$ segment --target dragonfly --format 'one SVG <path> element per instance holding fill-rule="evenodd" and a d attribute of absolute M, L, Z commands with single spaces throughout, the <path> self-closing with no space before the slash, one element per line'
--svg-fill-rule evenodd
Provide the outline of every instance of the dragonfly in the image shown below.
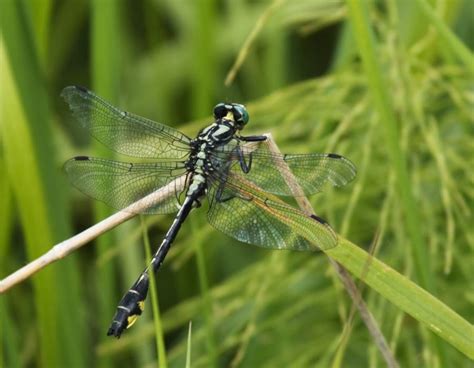
<path fill-rule="evenodd" d="M 73 115 L 92 137 L 117 153 L 141 159 L 137 162 L 124 162 L 86 156 L 73 157 L 63 165 L 72 184 L 86 195 L 103 202 L 113 208 L 139 214 L 177 214 L 150 262 L 120 301 L 107 334 L 119 338 L 124 330 L 132 326 L 144 310 L 144 302 L 148 293 L 150 274 L 158 271 L 181 227 L 192 209 L 200 207 L 203 198 L 207 197 L 209 204 L 206 218 L 212 226 L 238 241 L 272 249 L 314 250 L 315 245 L 324 251 L 337 245 L 337 235 L 325 220 L 314 214 L 308 215 L 284 201 L 279 197 L 295 197 L 294 190 L 284 177 L 289 173 L 294 176 L 303 196 L 322 192 L 324 185 L 343 186 L 353 180 L 357 170 L 350 160 L 336 153 L 282 154 L 270 150 L 266 135 L 240 135 L 250 119 L 246 106 L 236 103 L 218 103 L 213 110 L 213 121 L 192 138 L 173 128 L 119 109 L 84 87 L 68 86 L 61 93 Z M 294 221 L 309 223 L 314 230 L 311 242 L 291 229 Z M 145 206 L 133 207 L 135 203 L 154 193 L 160 193 Z"/>

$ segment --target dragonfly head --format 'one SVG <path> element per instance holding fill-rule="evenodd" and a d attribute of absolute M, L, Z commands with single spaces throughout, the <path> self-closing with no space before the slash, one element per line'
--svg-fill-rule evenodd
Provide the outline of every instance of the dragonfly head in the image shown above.
<path fill-rule="evenodd" d="M 242 129 L 248 123 L 249 119 L 249 115 L 244 105 L 235 103 L 218 103 L 214 108 L 214 118 L 217 120 L 225 119 L 231 121 L 235 123 L 237 129 Z"/>

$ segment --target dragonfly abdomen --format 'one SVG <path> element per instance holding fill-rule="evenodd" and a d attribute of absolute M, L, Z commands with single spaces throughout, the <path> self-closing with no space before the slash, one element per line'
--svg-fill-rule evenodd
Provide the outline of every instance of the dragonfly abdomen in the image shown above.
<path fill-rule="evenodd" d="M 116 313 L 106 335 L 112 335 L 119 338 L 122 332 L 133 325 L 144 310 L 144 302 L 148 293 L 149 283 L 149 269 L 151 268 L 152 272 L 156 273 L 160 267 L 170 248 L 181 226 L 193 207 L 194 202 L 201 196 L 204 191 L 204 186 L 202 183 L 196 190 L 194 194 L 186 197 L 173 222 L 162 241 L 156 253 L 152 259 L 149 266 L 142 273 L 138 279 L 122 298 L 118 305 Z"/>

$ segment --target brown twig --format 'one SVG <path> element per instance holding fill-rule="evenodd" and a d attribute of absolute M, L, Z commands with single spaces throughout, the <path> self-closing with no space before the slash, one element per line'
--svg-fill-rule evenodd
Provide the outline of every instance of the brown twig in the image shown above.
<path fill-rule="evenodd" d="M 392 353 L 388 344 L 375 319 L 367 307 L 354 281 L 350 276 L 347 270 L 339 263 L 328 257 L 330 262 L 336 271 L 352 301 L 359 311 L 361 318 L 372 336 L 378 348 L 385 360 L 389 368 L 396 368 L 399 366 Z M 302 189 L 288 166 L 283 160 L 275 161 L 275 164 L 281 167 L 280 172 L 294 195 L 295 199 L 302 211 L 309 215 L 315 214 L 310 202 L 306 197 Z M 270 134 L 266 134 L 268 138 L 266 142 L 270 151 L 281 155 L 281 152 Z"/>
<path fill-rule="evenodd" d="M 56 245 L 43 255 L 24 266 L 0 281 L 0 294 L 5 292 L 12 287 L 28 278 L 48 265 L 56 261 L 61 259 L 99 236 L 133 217 L 142 210 L 147 208 L 173 194 L 176 189 L 179 190 L 184 187 L 184 181 L 181 177 L 176 179 L 172 182 L 129 206 L 123 210 L 112 215 L 103 220 L 80 233 Z"/>

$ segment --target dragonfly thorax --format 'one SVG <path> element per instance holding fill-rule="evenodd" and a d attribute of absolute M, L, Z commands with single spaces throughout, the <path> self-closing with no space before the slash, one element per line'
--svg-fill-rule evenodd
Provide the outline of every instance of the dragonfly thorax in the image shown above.
<path fill-rule="evenodd" d="M 215 150 L 216 148 L 227 144 L 235 137 L 236 129 L 232 121 L 225 119 L 220 119 L 202 130 L 198 135 L 191 143 L 191 153 L 186 166 L 192 171 L 202 174 L 204 174 L 212 168 L 209 156 L 211 152 Z"/>
<path fill-rule="evenodd" d="M 191 143 L 191 154 L 186 164 L 187 168 L 192 174 L 189 188 L 186 195 L 191 195 L 205 187 L 209 173 L 215 169 L 211 159 L 211 153 L 218 147 L 226 145 L 234 138 L 236 133 L 239 128 L 234 119 L 234 114 L 230 108 L 225 116 L 216 116 L 216 121 L 212 124 L 202 130 L 198 135 Z"/>

